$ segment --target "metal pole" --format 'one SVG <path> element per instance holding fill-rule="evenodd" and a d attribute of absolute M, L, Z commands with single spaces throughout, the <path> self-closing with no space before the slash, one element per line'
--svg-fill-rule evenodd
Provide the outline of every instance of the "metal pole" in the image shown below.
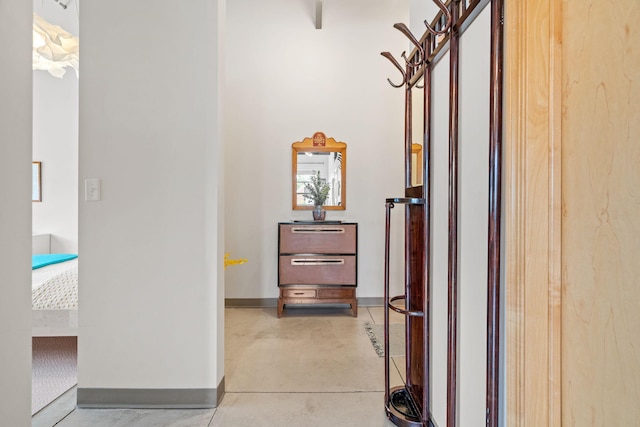
<path fill-rule="evenodd" d="M 499 393 L 500 317 L 500 298 L 501 230 L 501 177 L 503 122 L 502 118 L 503 92 L 503 0 L 493 0 L 491 6 L 491 67 L 490 90 L 490 129 L 489 154 L 488 247 L 487 310 L 487 352 L 486 393 L 486 427 L 498 427 L 499 415 Z"/>
<path fill-rule="evenodd" d="M 450 5 L 452 14 L 452 25 L 450 43 L 450 104 L 449 127 L 449 196 L 448 269 L 448 347 L 447 370 L 447 427 L 457 427 L 457 372 L 458 356 L 457 352 L 458 342 L 458 264 L 458 154 L 459 132 L 458 110 L 459 106 L 458 82 L 459 74 L 459 34 L 457 24 L 459 16 L 459 0 L 453 0 Z"/>
<path fill-rule="evenodd" d="M 390 243 L 390 212 L 394 205 L 392 202 L 386 202 L 385 240 L 384 281 L 384 357 L 385 379 L 385 405 L 388 405 L 389 401 L 389 393 L 390 389 L 389 378 L 389 309 L 389 295 Z"/>

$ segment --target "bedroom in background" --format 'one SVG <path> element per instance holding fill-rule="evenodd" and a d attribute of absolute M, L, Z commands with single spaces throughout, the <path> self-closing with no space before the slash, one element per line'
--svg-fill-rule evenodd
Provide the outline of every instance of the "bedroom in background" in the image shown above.
<path fill-rule="evenodd" d="M 77 336 L 78 200 L 78 55 L 79 7 L 78 0 L 33 0 L 33 161 L 40 164 L 39 185 L 39 197 L 32 197 L 32 324 L 32 415 L 37 413 L 77 383 Z"/>

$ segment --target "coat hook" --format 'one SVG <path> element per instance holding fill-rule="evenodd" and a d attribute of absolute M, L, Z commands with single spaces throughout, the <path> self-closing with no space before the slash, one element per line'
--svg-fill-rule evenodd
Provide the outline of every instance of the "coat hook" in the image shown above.
<path fill-rule="evenodd" d="M 420 54 L 415 62 L 410 62 L 407 57 L 404 51 L 401 56 L 405 59 L 406 64 L 412 67 L 416 67 L 420 65 L 424 56 L 424 51 L 423 47 L 419 41 L 418 41 L 405 24 L 401 23 L 397 23 L 392 26 L 397 29 L 401 32 L 410 40 L 412 44 L 414 44 L 420 53 Z"/>
<path fill-rule="evenodd" d="M 448 32 L 452 25 L 452 16 L 450 10 L 446 6 L 441 0 L 433 0 L 433 1 L 446 17 L 446 22 L 444 28 L 441 30 L 436 30 L 435 28 L 431 27 L 427 20 L 424 20 L 424 23 L 430 33 L 434 35 L 443 35 Z"/>
<path fill-rule="evenodd" d="M 422 53 L 423 49 L 423 48 L 419 41 L 418 41 L 405 24 L 401 23 L 397 23 L 392 26 L 397 29 L 403 33 Z"/>
<path fill-rule="evenodd" d="M 410 61 L 406 54 L 406 51 L 402 51 L 401 57 L 405 60 L 406 65 L 407 65 L 413 68 L 420 66 L 422 62 L 422 55 L 418 55 L 416 61 L 414 62 Z"/>
<path fill-rule="evenodd" d="M 389 78 L 387 80 L 392 87 L 397 88 L 401 87 L 405 84 L 406 80 L 406 75 L 405 71 L 393 56 L 388 52 L 381 52 L 381 55 L 388 59 L 401 73 L 403 77 L 403 79 L 401 83 L 397 85 L 392 82 Z"/>

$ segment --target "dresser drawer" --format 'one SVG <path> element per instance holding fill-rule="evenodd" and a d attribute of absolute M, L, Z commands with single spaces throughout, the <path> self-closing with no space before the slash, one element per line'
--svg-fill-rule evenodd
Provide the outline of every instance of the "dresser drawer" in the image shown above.
<path fill-rule="evenodd" d="M 284 288 L 282 291 L 282 296 L 288 298 L 316 298 L 317 294 L 317 289 L 288 289 Z"/>
<path fill-rule="evenodd" d="M 321 288 L 317 289 L 317 297 L 321 299 L 344 299 L 355 298 L 355 287 L 345 287 L 341 288 Z"/>
<path fill-rule="evenodd" d="M 304 284 L 348 285 L 356 285 L 356 259 L 355 255 L 346 255 L 342 256 L 279 256 L 279 285 Z"/>
<path fill-rule="evenodd" d="M 281 224 L 279 230 L 279 247 L 280 253 L 292 254 L 301 253 L 311 253 L 326 254 L 330 253 L 343 254 L 355 254 L 357 245 L 356 224 L 338 224 L 334 225 L 312 224 Z"/>

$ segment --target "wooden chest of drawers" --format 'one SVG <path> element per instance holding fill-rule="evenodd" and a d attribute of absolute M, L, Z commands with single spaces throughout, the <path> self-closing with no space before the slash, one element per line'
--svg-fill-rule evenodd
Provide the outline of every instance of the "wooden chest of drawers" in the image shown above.
<path fill-rule="evenodd" d="M 285 304 L 350 304 L 353 315 L 357 316 L 356 288 L 357 284 L 357 223 L 294 222 L 294 223 L 278 223 L 278 284 L 279 288 L 278 317 L 280 317 Z"/>

